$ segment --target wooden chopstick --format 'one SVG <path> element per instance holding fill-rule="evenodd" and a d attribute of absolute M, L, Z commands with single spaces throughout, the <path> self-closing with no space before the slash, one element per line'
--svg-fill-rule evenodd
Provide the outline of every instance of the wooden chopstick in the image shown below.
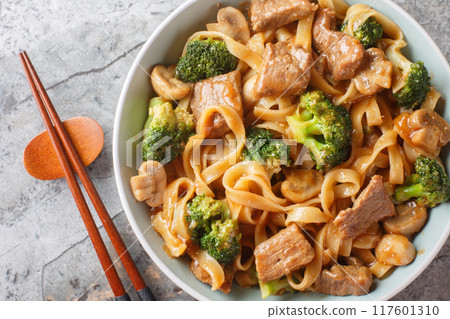
<path fill-rule="evenodd" d="M 55 128 L 57 136 L 60 140 L 57 140 L 58 145 L 61 147 L 60 139 L 63 146 L 68 155 L 72 166 L 79 176 L 98 214 L 103 225 L 131 280 L 137 292 L 138 296 L 141 300 L 156 300 L 145 283 L 142 277 L 126 247 L 94 185 L 81 161 L 79 156 L 66 132 L 58 115 L 30 60 L 25 51 L 20 55 L 23 64 L 34 95 L 40 109 L 41 114 L 46 113 L 43 117 L 45 123 L 48 121 L 51 130 L 55 133 Z M 47 111 L 55 125 L 54 128 L 48 116 Z M 73 194 L 76 199 L 78 194 Z M 87 212 L 92 217 L 88 208 Z M 83 196 L 81 190 L 79 195 Z M 47 132 L 49 130 L 46 123 Z M 63 156 L 67 159 L 62 151 Z M 42 97 L 43 101 L 38 97 Z M 41 112 L 41 105 L 43 109 Z"/>
<path fill-rule="evenodd" d="M 59 160 L 63 168 L 66 179 L 89 235 L 112 290 L 116 298 L 125 299 L 130 300 L 122 284 L 104 243 L 94 221 L 77 181 L 74 173 L 68 161 L 58 137 L 44 106 L 26 63 L 25 58 L 25 54 L 20 54 L 21 61 L 24 67 L 26 76 L 29 83 L 40 113 L 47 131 L 53 144 Z"/>

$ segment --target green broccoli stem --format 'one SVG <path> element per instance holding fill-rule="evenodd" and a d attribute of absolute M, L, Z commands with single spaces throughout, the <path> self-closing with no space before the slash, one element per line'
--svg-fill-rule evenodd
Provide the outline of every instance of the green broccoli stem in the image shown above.
<path fill-rule="evenodd" d="M 287 121 L 291 126 L 296 128 L 297 136 L 296 140 L 300 143 L 304 144 L 303 141 L 315 135 L 324 136 L 321 129 L 321 125 L 316 117 L 312 113 L 307 110 L 303 110 L 300 114 L 295 115 L 291 117 L 288 117 Z"/>
<path fill-rule="evenodd" d="M 219 201 L 222 202 L 223 207 L 222 212 L 222 219 L 220 220 L 224 221 L 231 218 L 231 214 L 229 209 L 228 204 L 226 199 L 221 200 Z"/>
<path fill-rule="evenodd" d="M 160 97 L 155 97 L 150 100 L 148 110 L 149 108 L 149 114 L 145 122 L 144 127 L 144 131 L 150 129 L 150 125 L 153 118 L 153 113 L 152 108 L 158 105 L 160 105 L 165 103 L 168 101 L 166 101 Z"/>
<path fill-rule="evenodd" d="M 309 150 L 311 154 L 314 158 L 313 158 L 318 166 L 320 167 L 321 166 L 326 164 L 323 160 L 322 152 L 320 151 L 326 146 L 313 138 L 306 138 L 304 141 L 303 145 Z"/>
<path fill-rule="evenodd" d="M 291 287 L 286 277 L 282 279 L 278 279 L 271 281 L 267 282 L 263 282 L 259 281 L 260 288 L 262 300 L 281 291 L 287 289 L 291 288 Z"/>
<path fill-rule="evenodd" d="M 303 124 L 304 132 L 306 136 L 317 135 L 321 135 L 322 137 L 322 132 L 321 125 L 318 120 L 312 113 L 307 110 L 303 110 L 300 114 L 300 119 L 304 122 Z"/>
<path fill-rule="evenodd" d="M 153 115 L 149 115 L 146 120 L 144 126 L 144 132 L 145 134 L 146 130 L 149 130 L 150 128 L 151 123 L 153 118 Z"/>
<path fill-rule="evenodd" d="M 305 132 L 307 135 L 308 136 L 316 135 L 320 136 L 324 136 L 323 135 L 320 129 L 320 125 L 317 120 L 314 121 L 305 123 L 308 125 L 305 128 Z"/>
<path fill-rule="evenodd" d="M 413 185 L 397 187 L 398 188 L 396 188 L 394 197 L 397 202 L 402 202 L 406 201 L 411 198 L 426 196 L 427 194 L 428 193 L 424 192 L 423 187 L 421 184 L 411 184 Z"/>

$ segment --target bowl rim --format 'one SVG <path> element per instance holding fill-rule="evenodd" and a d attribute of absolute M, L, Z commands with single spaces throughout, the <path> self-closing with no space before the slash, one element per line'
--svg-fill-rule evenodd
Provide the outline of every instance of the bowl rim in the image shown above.
<path fill-rule="evenodd" d="M 185 283 L 180 277 L 167 267 L 163 261 L 159 258 L 154 250 L 144 238 L 143 234 L 140 230 L 129 206 L 123 186 L 124 182 L 120 173 L 119 152 L 119 126 L 127 92 L 131 84 L 132 79 L 136 71 L 140 66 L 140 62 L 154 40 L 158 37 L 162 30 L 187 8 L 199 0 L 188 0 L 173 11 L 163 21 L 153 32 L 140 50 L 131 67 L 124 82 L 119 99 L 114 121 L 112 153 L 113 153 L 113 166 L 116 184 L 119 193 L 119 197 L 128 220 L 138 240 L 150 257 L 163 272 L 171 280 L 191 296 L 198 300 L 210 300 Z"/>
<path fill-rule="evenodd" d="M 150 257 L 165 274 L 171 280 L 191 296 L 198 300 L 211 300 L 187 284 L 162 261 L 151 246 L 145 239 L 137 224 L 137 222 L 128 203 L 123 185 L 128 185 L 128 181 L 124 182 L 120 173 L 121 168 L 119 161 L 119 127 L 124 106 L 126 96 L 131 84 L 132 79 L 136 71 L 140 66 L 140 62 L 154 41 L 160 34 L 162 30 L 187 8 L 200 0 L 187 0 L 167 16 L 160 25 L 156 28 L 140 50 L 131 67 L 124 82 L 119 99 L 115 116 L 114 123 L 112 144 L 113 166 L 116 184 L 121 202 L 128 220 L 138 240 Z M 378 300 L 388 300 L 399 293 L 415 280 L 431 263 L 443 246 L 450 234 L 450 222 L 448 222 L 444 232 L 426 258 L 419 267 L 408 276 L 407 280 L 405 280 L 384 295 Z M 404 16 L 415 28 L 420 34 L 426 38 L 431 45 L 431 49 L 439 55 L 444 64 L 447 74 L 450 74 L 450 67 L 447 60 L 432 38 L 414 18 L 400 6 L 390 0 L 378 0 L 391 7 L 395 11 Z"/>

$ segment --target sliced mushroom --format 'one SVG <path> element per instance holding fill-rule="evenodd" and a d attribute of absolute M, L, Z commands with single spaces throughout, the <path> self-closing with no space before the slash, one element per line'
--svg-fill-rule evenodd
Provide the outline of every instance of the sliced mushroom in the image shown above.
<path fill-rule="evenodd" d="M 425 207 L 417 204 L 414 201 L 404 204 L 396 206 L 396 210 L 397 214 L 396 217 L 384 220 L 383 225 L 384 229 L 389 233 L 400 234 L 406 236 L 412 235 L 412 234 L 421 230 L 425 223 L 427 219 L 427 211 Z"/>
<path fill-rule="evenodd" d="M 131 177 L 130 184 L 133 195 L 138 201 L 145 201 L 146 204 L 152 207 L 160 206 L 163 202 L 164 198 L 164 193 L 166 188 L 167 178 L 163 165 L 155 161 L 147 161 L 142 163 L 142 164 L 138 171 L 138 175 Z"/>
<path fill-rule="evenodd" d="M 185 83 L 175 78 L 175 70 L 176 66 L 175 64 L 168 67 L 162 65 L 158 65 L 153 68 L 151 75 L 151 81 L 153 88 L 157 95 L 162 97 L 167 100 L 179 100 L 187 96 L 190 92 L 192 88 L 192 84 Z"/>
<path fill-rule="evenodd" d="M 406 265 L 410 263 L 414 260 L 416 255 L 416 251 L 412 243 L 405 236 L 396 234 L 385 234 L 382 238 L 375 249 L 375 253 L 377 260 L 385 264 L 399 266 Z"/>
<path fill-rule="evenodd" d="M 247 43 L 250 38 L 250 33 L 248 25 L 246 20 L 243 14 L 237 9 L 233 7 L 226 7 L 221 9 L 218 13 L 217 18 L 218 23 L 207 24 L 207 31 L 215 31 L 223 33 L 231 37 L 238 42 Z"/>
<path fill-rule="evenodd" d="M 295 203 L 301 203 L 313 197 L 319 193 L 321 189 L 322 185 L 324 179 L 322 174 L 319 171 L 311 169 L 296 169 L 292 170 L 285 171 L 286 176 L 286 180 L 282 183 L 281 187 L 281 191 L 284 197 L 289 200 Z"/>
<path fill-rule="evenodd" d="M 432 110 L 420 109 L 410 114 L 409 124 L 413 131 L 411 135 L 411 140 L 412 144 L 426 150 L 427 152 L 432 153 L 435 149 L 439 149 L 445 146 L 450 140 L 450 126 L 445 119 Z"/>

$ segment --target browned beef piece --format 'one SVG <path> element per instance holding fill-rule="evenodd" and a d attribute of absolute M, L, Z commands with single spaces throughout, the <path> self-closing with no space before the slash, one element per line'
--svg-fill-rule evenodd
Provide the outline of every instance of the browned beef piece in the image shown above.
<path fill-rule="evenodd" d="M 393 69 L 393 63 L 387 59 L 383 51 L 377 48 L 371 48 L 366 51 L 364 61 L 358 69 L 354 78 L 355 86 L 359 92 L 365 95 L 372 95 L 386 89 L 390 88 Z"/>
<path fill-rule="evenodd" d="M 190 106 L 193 112 L 194 117 L 196 121 L 199 119 L 203 111 L 208 107 L 221 104 L 225 104 L 231 106 L 239 114 L 242 119 L 243 113 L 241 91 L 241 75 L 239 71 L 232 71 L 232 72 L 204 80 L 196 83 L 194 87 L 193 94 L 190 102 Z M 212 118 L 211 122 L 207 129 L 206 136 L 212 138 L 221 136 L 229 130 L 229 128 L 223 116 L 219 114 L 215 114 Z"/>
<path fill-rule="evenodd" d="M 299 229 L 297 225 L 292 224 L 272 237 L 256 246 L 254 251 L 256 267 L 259 280 L 263 282 L 274 280 L 290 273 L 309 263 L 314 258 L 315 254 L 314 250 Z"/>
<path fill-rule="evenodd" d="M 340 31 L 335 31 L 336 21 L 335 12 L 330 9 L 319 9 L 316 14 L 315 20 L 313 26 L 313 45 L 318 53 L 326 57 L 327 61 L 327 67 L 336 81 L 351 79 L 362 62 L 364 57 L 365 50 L 363 45 L 356 39 Z"/>
<path fill-rule="evenodd" d="M 289 45 L 285 42 L 279 42 L 275 44 L 267 43 L 263 59 L 263 63 L 255 84 L 254 95 L 258 98 L 269 95 L 295 95 L 303 93 L 309 83 L 311 76 L 311 69 L 314 62 L 312 56 L 299 45 Z"/>
<path fill-rule="evenodd" d="M 368 293 L 373 282 L 372 274 L 368 268 L 363 266 L 362 267 L 352 266 L 341 266 L 336 264 L 331 267 L 331 270 L 324 269 L 316 280 L 313 285 L 313 289 L 318 292 L 329 295 L 345 296 L 348 295 L 363 295 Z"/>
<path fill-rule="evenodd" d="M 297 20 L 317 10 L 317 5 L 313 4 L 308 0 L 252 0 L 249 10 L 249 15 L 252 23 L 252 27 L 255 32 L 264 31 L 270 29 L 278 28 L 289 23 Z"/>
<path fill-rule="evenodd" d="M 364 233 L 371 224 L 378 222 L 385 218 L 390 217 L 395 215 L 395 208 L 383 185 L 382 178 L 380 175 L 376 175 L 371 178 L 372 179 L 368 185 L 360 194 L 352 207 L 341 211 L 335 219 L 334 223 L 339 229 L 341 238 L 345 239 L 354 238 Z"/>
<path fill-rule="evenodd" d="M 207 284 L 212 285 L 212 281 L 210 276 L 207 271 L 200 267 L 198 263 L 194 260 L 193 259 L 190 265 L 190 269 L 194 276 L 202 282 Z M 231 291 L 231 288 L 235 272 L 235 269 L 232 267 L 225 267 L 224 269 L 225 279 L 224 283 L 222 285 L 219 289 L 220 290 L 224 293 L 227 294 Z"/>

